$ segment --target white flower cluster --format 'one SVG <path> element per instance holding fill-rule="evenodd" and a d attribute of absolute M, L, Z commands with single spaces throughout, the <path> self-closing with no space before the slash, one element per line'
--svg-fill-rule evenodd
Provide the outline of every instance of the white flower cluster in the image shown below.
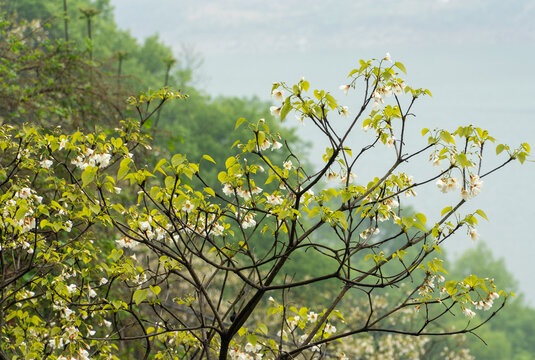
<path fill-rule="evenodd" d="M 255 215 L 257 214 L 253 213 L 247 213 L 242 219 L 242 225 L 243 229 L 248 229 L 246 228 L 254 227 L 256 224 Z"/>
<path fill-rule="evenodd" d="M 461 306 L 462 311 L 464 315 L 470 318 L 472 318 L 477 314 L 471 310 L 463 306 Z"/>
<path fill-rule="evenodd" d="M 220 236 L 224 234 L 225 230 L 225 224 L 219 222 L 219 218 L 214 214 L 211 214 L 206 217 L 201 217 L 189 218 L 189 222 L 183 224 L 178 230 L 178 232 L 173 231 L 171 224 L 167 224 L 166 229 L 160 228 L 155 230 L 157 240 L 161 240 L 172 239 L 176 242 L 180 242 L 183 236 L 188 237 L 192 235 L 204 237 L 211 236 Z M 152 236 L 151 238 L 151 232 L 147 229 L 146 234 L 150 241 L 156 237 Z M 165 236 L 170 233 L 171 237 Z"/>
<path fill-rule="evenodd" d="M 440 354 L 441 359 L 446 360 L 474 360 L 475 358 L 470 354 L 469 349 L 464 348 L 450 349 L 446 346 L 445 346 Z"/>
<path fill-rule="evenodd" d="M 41 204 L 43 198 L 37 195 L 34 189 L 24 187 L 17 191 L 12 198 L 6 201 L 3 205 L 1 212 L 4 218 L 10 217 L 13 218 L 19 208 L 27 208 L 26 213 L 15 223 L 18 231 L 22 234 L 27 233 L 36 227 L 36 220 L 34 216 L 34 208 Z M 34 253 L 30 243 L 28 243 L 22 236 L 17 244 L 10 244 L 15 247 L 21 246 L 30 253 Z"/>
<path fill-rule="evenodd" d="M 69 359 L 64 356 L 60 356 L 56 359 L 59 360 L 89 360 L 91 359 L 88 351 L 84 349 L 80 349 L 78 352 L 78 357 L 74 357 L 74 356 Z"/>
<path fill-rule="evenodd" d="M 259 351 L 262 349 L 262 345 L 259 342 L 254 345 L 248 342 L 243 349 L 243 351 L 239 348 L 234 348 L 229 351 L 230 358 L 233 360 L 260 360 L 263 358 L 263 354 Z"/>
<path fill-rule="evenodd" d="M 461 189 L 461 198 L 465 201 L 479 194 L 481 190 L 483 183 L 477 175 L 472 175 L 471 173 L 469 180 L 468 187 Z M 445 178 L 443 177 L 437 180 L 436 184 L 442 193 L 446 193 L 457 189 L 460 185 L 459 181 L 455 177 Z"/>
<path fill-rule="evenodd" d="M 259 150 L 264 151 L 270 148 L 271 146 L 271 151 L 279 149 L 282 147 L 282 143 L 276 140 L 277 139 L 272 139 L 272 143 L 267 139 L 269 138 L 265 138 L 261 144 L 259 146 Z"/>
<path fill-rule="evenodd" d="M 347 173 L 343 174 L 338 174 L 332 171 L 330 171 L 324 176 L 326 176 L 326 180 L 327 182 L 334 181 L 338 181 L 340 184 L 345 185 L 348 179 L 348 177 Z M 349 183 L 352 183 L 356 178 L 358 176 L 351 172 L 350 174 L 349 172 Z"/>
<path fill-rule="evenodd" d="M 45 169 L 49 169 L 53 164 L 54 163 L 50 160 L 45 158 L 45 159 L 40 162 L 40 166 Z"/>
<path fill-rule="evenodd" d="M 132 239 L 127 237 L 124 237 L 116 241 L 117 245 L 121 248 L 127 248 L 131 249 L 135 248 L 138 244 L 135 240 Z"/>
<path fill-rule="evenodd" d="M 278 194 L 272 194 L 270 195 L 266 195 L 266 201 L 269 205 L 274 206 L 282 205 L 285 199 Z"/>
<path fill-rule="evenodd" d="M 384 96 L 388 97 L 393 94 L 399 95 L 403 94 L 403 92 L 406 86 L 404 82 L 396 81 L 392 83 L 392 86 L 386 85 L 382 87 L 378 87 L 372 94 L 374 101 L 372 108 L 373 111 L 377 111 L 381 109 L 381 105 L 384 104 Z"/>
<path fill-rule="evenodd" d="M 365 240 L 367 240 L 372 237 L 372 236 L 380 233 L 380 229 L 376 227 L 366 228 L 363 232 L 360 233 L 360 237 Z"/>
<path fill-rule="evenodd" d="M 443 178 L 438 179 L 436 183 L 437 186 L 442 193 L 446 193 L 454 190 L 458 188 L 459 186 L 459 182 L 456 178 L 452 177 L 445 179 L 447 178 L 441 177 Z"/>
<path fill-rule="evenodd" d="M 393 198 L 386 199 L 388 200 L 383 201 L 383 205 L 386 205 L 389 211 L 390 210 L 395 209 L 399 207 L 399 203 L 396 199 L 392 197 Z"/>
<path fill-rule="evenodd" d="M 149 240 L 154 240 L 161 241 L 167 238 L 167 231 L 163 228 L 158 226 L 154 228 L 151 224 L 153 218 L 149 216 L 146 220 L 140 221 L 137 223 L 138 227 Z M 139 243 L 139 242 L 129 237 L 125 236 L 120 239 L 116 240 L 117 245 L 121 248 L 134 249 Z"/>
<path fill-rule="evenodd" d="M 463 200 L 467 200 L 478 195 L 481 191 L 481 190 L 483 183 L 477 175 L 470 175 L 469 183 L 468 185 L 468 189 L 464 189 L 464 187 L 461 191 L 461 196 Z"/>
<path fill-rule="evenodd" d="M 445 282 L 445 278 L 441 275 L 435 276 L 437 275 L 431 274 L 425 279 L 424 283 L 420 286 L 418 290 L 418 294 L 423 297 L 426 297 L 431 295 L 434 291 L 435 285 L 435 280 L 439 283 Z M 441 295 L 442 295 L 446 293 L 446 289 L 444 287 L 440 287 Z"/>
<path fill-rule="evenodd" d="M 102 168 L 107 167 L 110 163 L 111 158 L 111 154 L 107 153 L 95 153 L 93 149 L 87 148 L 84 153 L 71 160 L 71 163 L 82 170 L 89 166 L 97 167 Z"/>
<path fill-rule="evenodd" d="M 260 194 L 263 190 L 263 189 L 257 186 L 253 186 L 251 190 L 247 189 L 245 189 L 241 186 L 240 186 L 235 189 L 238 196 L 242 198 L 246 201 L 247 201 L 251 200 L 251 196 L 254 195 Z M 234 195 L 234 187 L 229 183 L 225 183 L 223 186 L 222 190 L 223 192 L 226 196 L 230 196 Z"/>
<path fill-rule="evenodd" d="M 492 292 L 489 292 L 486 299 L 477 301 L 472 301 L 472 303 L 475 307 L 476 310 L 489 310 L 492 308 L 494 300 L 498 299 L 499 298 L 499 294 L 494 291 L 490 291 Z"/>

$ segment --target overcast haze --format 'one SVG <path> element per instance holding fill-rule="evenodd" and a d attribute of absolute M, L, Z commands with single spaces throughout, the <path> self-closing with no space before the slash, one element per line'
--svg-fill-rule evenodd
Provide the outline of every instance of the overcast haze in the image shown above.
<path fill-rule="evenodd" d="M 118 25 L 141 39 L 156 33 L 179 56 L 183 43 L 192 46 L 203 57 L 204 63 L 198 72 L 198 86 L 211 95 L 256 96 L 268 100 L 273 81 L 296 82 L 303 76 L 310 81 L 312 87 L 330 90 L 341 101 L 350 106 L 356 103 L 339 91 L 338 86 L 345 83 L 346 75 L 361 58 L 383 57 L 388 50 L 395 60 L 403 62 L 408 70 L 408 83 L 416 87 L 427 87 L 433 92 L 433 98 L 422 101 L 414 111 L 417 115 L 413 129 L 438 126 L 450 129 L 462 124 L 473 124 L 487 129 L 501 141 L 516 145 L 521 142 L 528 142 L 535 147 L 535 70 L 535 1 L 460 0 L 310 1 L 289 0 L 264 2 L 247 0 L 207 1 L 162 0 L 155 2 L 136 0 L 112 0 Z M 515 164 L 493 178 L 486 178 L 482 193 L 469 204 L 472 208 L 484 208 L 491 221 L 480 225 L 481 237 L 492 249 L 496 257 L 505 256 L 508 268 L 520 282 L 522 291 L 531 299 L 535 298 L 534 270 L 531 266 L 535 252 L 535 236 L 530 226 L 535 221 L 534 164 L 528 163 L 521 167 Z M 437 198 L 446 207 L 448 198 L 438 197 L 436 189 L 420 192 L 419 209 L 438 215 Z M 315 142 L 310 157 L 317 157 L 324 148 L 317 133 L 306 126 L 298 131 L 302 137 Z M 460 233 L 446 248 L 452 253 L 457 254 L 474 245 Z M 359 180 L 381 171 L 380 161 L 369 162 Z M 426 173 L 419 169 L 412 169 L 415 176 Z"/>

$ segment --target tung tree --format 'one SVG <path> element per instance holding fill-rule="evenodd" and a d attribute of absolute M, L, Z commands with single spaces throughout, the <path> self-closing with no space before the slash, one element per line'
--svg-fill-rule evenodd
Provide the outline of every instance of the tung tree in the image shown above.
<path fill-rule="evenodd" d="M 362 100 L 354 115 L 325 90 L 310 90 L 310 83 L 303 79 L 293 86 L 276 82 L 271 92 L 281 105 L 272 107 L 272 113 L 283 122 L 290 113 L 318 128 L 330 144 L 323 156 L 324 164 L 318 171 L 309 171 L 292 148 L 264 119 L 239 119 L 235 126 L 249 129 L 249 140 L 235 142 L 224 164 L 217 164 L 207 153 L 198 164 L 179 153 L 151 165 L 135 155 L 140 145 L 151 148 L 142 126 L 167 99 L 185 97 L 168 89 L 128 99 L 138 119 L 125 118 L 121 126 L 109 132 L 62 134 L 60 129 L 48 132 L 28 126 L 1 128 L 0 206 L 2 215 L 0 300 L 1 346 L 5 358 L 116 358 L 124 351 L 133 351 L 139 358 L 170 359 L 271 359 L 370 358 L 374 353 L 362 344 L 378 341 L 392 347 L 381 356 L 416 358 L 425 350 L 426 340 L 415 340 L 412 348 L 395 345 L 395 339 L 411 336 L 431 337 L 472 333 L 504 307 L 508 294 L 496 288 L 492 279 L 471 275 L 462 279 L 449 279 L 439 254 L 442 244 L 464 228 L 475 238 L 478 219 L 487 217 L 483 210 L 463 213 L 464 206 L 480 193 L 484 179 L 514 160 L 524 162 L 530 151 L 526 142 L 514 149 L 499 143 L 496 148 L 503 161 L 494 168 L 484 168 L 483 147 L 496 141 L 488 132 L 475 126 L 421 131 L 428 141 L 418 149 L 408 152 L 407 133 L 412 130 L 410 116 L 417 101 L 431 92 L 407 85 L 404 65 L 388 58 L 359 62 L 342 89 Z M 437 191 L 459 193 L 456 201 L 444 207 L 439 217 L 408 210 L 403 203 L 423 186 L 437 187 Z M 381 145 L 395 154 L 386 171 L 367 183 L 357 182 L 361 161 Z M 428 159 L 446 166 L 427 178 L 415 179 L 401 169 L 408 162 L 428 163 Z M 353 133 L 365 129 L 370 134 L 370 143 L 352 149 L 348 141 Z M 209 181 L 202 175 L 207 166 L 219 168 L 218 182 Z M 347 120 L 342 131 L 332 125 L 332 118 L 342 114 Z M 455 315 L 458 327 L 443 328 L 444 321 Z M 312 264 L 312 273 L 301 273 L 299 269 Z M 327 187 L 321 187 L 325 178 L 332 180 Z"/>

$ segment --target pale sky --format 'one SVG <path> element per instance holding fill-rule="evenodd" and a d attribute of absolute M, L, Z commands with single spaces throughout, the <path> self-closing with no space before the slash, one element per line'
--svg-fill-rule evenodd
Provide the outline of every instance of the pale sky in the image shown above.
<path fill-rule="evenodd" d="M 141 39 L 159 32 L 162 41 L 172 47 L 178 57 L 184 44 L 191 46 L 204 57 L 204 64 L 199 70 L 198 86 L 211 95 L 258 96 L 268 101 L 272 83 L 276 81 L 296 82 L 303 76 L 311 82 L 311 87 L 325 89 L 350 107 L 358 104 L 337 88 L 345 82 L 347 73 L 362 59 L 378 58 L 389 52 L 394 60 L 403 62 L 408 70 L 407 80 L 412 86 L 430 88 L 434 97 L 418 103 L 414 111 L 417 116 L 412 130 L 417 134 L 422 127 L 454 129 L 461 124 L 471 124 L 485 128 L 499 140 L 514 145 L 527 141 L 535 150 L 535 70 L 535 0 L 374 0 L 352 1 L 334 0 L 310 1 L 287 0 L 258 1 L 248 0 L 202 1 L 162 0 L 153 3 L 143 0 L 112 0 L 118 25 Z M 535 299 L 534 271 L 531 266 L 535 253 L 535 235 L 529 224 L 535 220 L 535 164 L 527 163 L 522 167 L 515 164 L 486 181 L 482 192 L 470 205 L 471 209 L 483 208 L 491 220 L 480 224 L 481 239 L 491 247 L 496 257 L 504 257 L 509 269 L 521 283 L 520 291 Z M 436 214 L 449 200 L 436 194 L 436 188 L 420 192 L 417 203 L 420 211 Z M 324 148 L 318 134 L 306 126 L 298 131 L 301 136 L 314 142 L 310 157 L 317 158 Z M 454 255 L 474 245 L 465 235 L 460 234 L 445 247 Z M 360 178 L 377 174 L 382 168 L 378 161 L 370 161 Z M 425 174 L 420 168 L 413 168 L 414 175 Z M 408 140 L 422 141 L 416 134 Z"/>

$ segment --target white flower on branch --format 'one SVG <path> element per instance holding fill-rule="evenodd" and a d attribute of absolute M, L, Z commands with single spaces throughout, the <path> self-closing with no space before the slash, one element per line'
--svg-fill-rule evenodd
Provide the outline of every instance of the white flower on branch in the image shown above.
<path fill-rule="evenodd" d="M 283 90 L 279 89 L 274 89 L 272 92 L 271 96 L 276 100 L 281 101 L 284 99 L 284 94 Z"/>

